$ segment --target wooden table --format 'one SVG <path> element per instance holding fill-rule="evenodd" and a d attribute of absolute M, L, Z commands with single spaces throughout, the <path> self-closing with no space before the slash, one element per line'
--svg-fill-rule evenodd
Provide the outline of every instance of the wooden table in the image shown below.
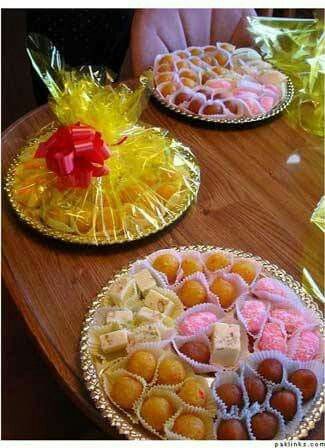
<path fill-rule="evenodd" d="M 144 121 L 167 128 L 181 141 L 193 148 L 201 167 L 202 181 L 198 201 L 180 221 L 159 234 L 129 245 L 101 248 L 74 247 L 39 236 L 18 221 L 5 200 L 3 210 L 3 274 L 6 287 L 26 321 L 32 334 L 69 395 L 95 422 L 104 427 L 101 418 L 93 406 L 83 385 L 79 363 L 79 336 L 85 312 L 96 294 L 113 273 L 133 259 L 144 256 L 155 250 L 174 245 L 209 244 L 237 248 L 254 253 L 278 265 L 300 280 L 303 266 L 307 268 L 317 282 L 321 284 L 323 277 L 322 265 L 323 255 L 322 232 L 309 222 L 312 211 L 323 193 L 322 145 L 320 140 L 300 130 L 294 130 L 283 116 L 260 126 L 246 129 L 213 129 L 183 121 L 150 104 L 142 116 Z M 17 120 L 3 135 L 3 174 L 7 172 L 8 163 L 27 139 L 54 118 L 46 105 Z M 324 438 L 320 422 L 310 434 L 310 438 L 318 439 Z"/>

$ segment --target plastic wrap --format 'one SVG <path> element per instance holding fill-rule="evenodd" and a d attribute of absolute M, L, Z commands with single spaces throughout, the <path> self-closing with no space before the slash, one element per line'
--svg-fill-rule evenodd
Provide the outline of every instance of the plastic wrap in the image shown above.
<path fill-rule="evenodd" d="M 324 25 L 322 21 L 315 19 L 287 19 L 256 17 L 248 17 L 249 24 L 248 28 L 261 52 L 266 60 L 288 75 L 292 80 L 295 86 L 296 94 L 293 102 L 288 110 L 289 117 L 295 124 L 316 135 L 324 136 L 324 87 L 325 57 L 324 53 L 325 43 Z"/>
<path fill-rule="evenodd" d="M 59 121 L 59 137 L 55 133 L 58 128 L 57 123 L 52 123 L 24 147 L 14 170 L 12 196 L 21 216 L 25 215 L 54 232 L 53 236 L 69 239 L 69 235 L 76 237 L 78 242 L 87 242 L 95 244 L 107 244 L 137 239 L 162 228 L 178 218 L 196 196 L 199 186 L 199 169 L 190 150 L 171 138 L 165 130 L 144 125 L 138 121 L 148 99 L 148 77 L 141 78 L 139 86 L 134 90 L 122 84 L 113 88 L 111 75 L 102 68 L 83 67 L 79 70 L 69 69 L 52 43 L 43 37 L 33 35 L 28 37 L 27 50 L 33 65 L 51 93 L 50 106 Z"/>

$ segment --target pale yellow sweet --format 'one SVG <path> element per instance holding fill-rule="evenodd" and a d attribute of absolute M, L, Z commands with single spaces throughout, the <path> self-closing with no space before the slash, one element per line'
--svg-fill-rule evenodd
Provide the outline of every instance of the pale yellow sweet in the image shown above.
<path fill-rule="evenodd" d="M 130 376 L 126 375 L 122 375 L 114 380 L 110 393 L 110 394 L 114 402 L 124 409 L 130 410 L 134 404 L 139 398 L 142 392 L 143 388 L 142 384 L 138 381 Z"/>
<path fill-rule="evenodd" d="M 252 262 L 243 260 L 235 263 L 232 267 L 231 272 L 238 274 L 249 284 L 253 281 L 256 275 L 256 268 L 254 264 Z"/>
<path fill-rule="evenodd" d="M 181 383 L 185 379 L 186 373 L 183 364 L 177 359 L 173 357 L 165 357 L 161 362 L 158 369 L 158 383 L 161 384 L 172 385 Z"/>
<path fill-rule="evenodd" d="M 207 397 L 206 392 L 204 388 L 200 382 L 194 378 L 188 378 L 182 386 L 178 394 L 181 399 L 187 403 L 194 406 L 201 407 L 205 407 Z"/>
<path fill-rule="evenodd" d="M 174 423 L 173 428 L 174 432 L 183 436 L 189 439 L 200 440 L 204 439 L 205 435 L 205 426 L 203 420 L 199 416 L 192 414 L 182 414 L 177 417 Z"/>
<path fill-rule="evenodd" d="M 143 350 L 138 351 L 133 353 L 129 358 L 127 362 L 127 370 L 134 374 L 142 377 L 148 382 L 152 381 L 154 374 L 156 366 L 156 358 L 151 352 Z"/>
<path fill-rule="evenodd" d="M 159 396 L 152 396 L 145 399 L 141 409 L 141 414 L 145 421 L 153 428 L 158 431 L 162 431 L 165 422 L 172 416 L 174 412 L 174 408 L 170 401 L 167 398 Z"/>

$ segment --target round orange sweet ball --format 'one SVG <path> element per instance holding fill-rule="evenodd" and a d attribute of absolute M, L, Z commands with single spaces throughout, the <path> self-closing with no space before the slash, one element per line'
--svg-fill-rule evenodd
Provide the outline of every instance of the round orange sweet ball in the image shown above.
<path fill-rule="evenodd" d="M 146 399 L 143 404 L 141 410 L 141 414 L 145 421 L 153 428 L 158 431 L 162 431 L 165 422 L 173 415 L 174 411 L 173 405 L 171 403 L 167 398 L 160 396 L 151 396 Z"/>
<path fill-rule="evenodd" d="M 178 291 L 178 295 L 183 304 L 187 307 L 190 307 L 206 302 L 207 298 L 207 293 L 205 288 L 202 283 L 197 280 L 188 280 L 184 282 L 184 283 Z"/>
<path fill-rule="evenodd" d="M 206 392 L 204 388 L 200 382 L 194 378 L 190 378 L 185 381 L 180 390 L 178 394 L 181 399 L 187 403 L 194 406 L 199 407 L 205 407 L 207 397 Z"/>
<path fill-rule="evenodd" d="M 190 439 L 199 440 L 203 440 L 205 436 L 205 426 L 203 420 L 199 416 L 192 414 L 182 414 L 177 417 L 174 423 L 173 430 L 174 432 L 183 436 Z"/>
<path fill-rule="evenodd" d="M 165 357 L 161 362 L 158 369 L 158 384 L 167 384 L 169 385 L 178 384 L 185 380 L 186 373 L 183 364 L 177 359 L 173 357 Z"/>
<path fill-rule="evenodd" d="M 235 262 L 232 267 L 231 272 L 235 273 L 241 276 L 248 284 L 252 283 L 256 275 L 256 268 L 254 264 L 252 262 L 244 260 L 240 260 L 242 261 Z"/>
<path fill-rule="evenodd" d="M 183 259 L 181 263 L 181 267 L 183 271 L 184 276 L 188 276 L 196 272 L 202 272 L 203 269 L 202 266 L 198 260 L 197 260 L 193 257 L 187 257 Z"/>
<path fill-rule="evenodd" d="M 218 271 L 216 270 L 222 269 L 229 265 L 229 260 L 226 256 L 226 255 L 221 252 L 214 252 L 207 257 L 205 262 L 207 269 L 213 272 Z"/>
<path fill-rule="evenodd" d="M 222 278 L 216 278 L 212 283 L 210 287 L 211 291 L 216 295 L 218 296 L 220 304 L 222 308 L 226 309 L 230 307 L 232 305 L 236 298 L 237 293 L 236 288 L 231 282 Z"/>
<path fill-rule="evenodd" d="M 173 255 L 169 253 L 167 253 L 159 256 L 155 259 L 153 263 L 153 267 L 158 271 L 164 273 L 167 277 L 169 283 L 174 283 L 176 279 L 177 273 L 179 266 L 179 262 L 177 258 Z"/>
<path fill-rule="evenodd" d="M 151 352 L 143 350 L 139 350 L 131 354 L 127 362 L 127 370 L 132 373 L 142 377 L 149 383 L 153 378 L 156 367 L 156 358 Z"/>
<path fill-rule="evenodd" d="M 130 410 L 141 395 L 143 388 L 142 384 L 138 381 L 130 376 L 126 375 L 120 376 L 113 382 L 110 393 L 113 401 L 122 408 Z"/>

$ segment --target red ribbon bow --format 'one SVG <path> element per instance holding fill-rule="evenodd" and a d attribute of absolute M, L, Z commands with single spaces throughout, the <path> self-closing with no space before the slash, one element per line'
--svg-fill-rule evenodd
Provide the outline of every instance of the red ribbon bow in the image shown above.
<path fill-rule="evenodd" d="M 58 188 L 62 189 L 69 188 L 88 188 L 92 177 L 100 177 L 108 174 L 108 169 L 103 162 L 109 158 L 111 154 L 108 147 L 100 136 L 102 135 L 89 126 L 78 123 L 76 124 L 59 128 L 47 141 L 40 144 L 34 156 L 36 158 L 45 158 L 48 169 L 56 173 L 58 177 Z"/>

